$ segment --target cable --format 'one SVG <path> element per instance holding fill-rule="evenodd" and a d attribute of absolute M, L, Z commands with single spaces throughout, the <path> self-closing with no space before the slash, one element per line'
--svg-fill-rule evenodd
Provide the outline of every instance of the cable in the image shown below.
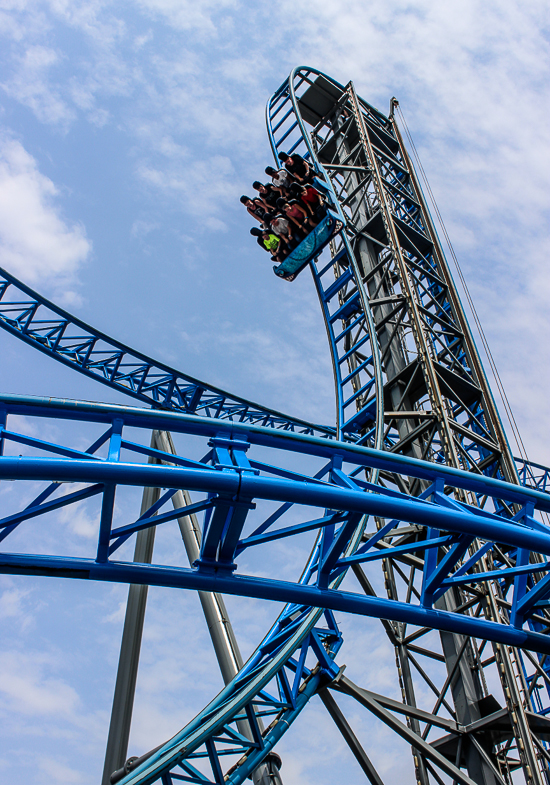
<path fill-rule="evenodd" d="M 529 464 L 528 454 L 510 403 L 480 320 L 448 232 L 431 188 L 417 149 L 400 106 L 396 104 L 397 109 L 408 139 L 417 167 L 451 254 L 476 325 L 491 369 L 497 385 L 505 411 L 514 439 L 522 460 Z M 550 516 L 547 512 L 541 516 L 550 526 Z"/>
<path fill-rule="evenodd" d="M 452 243 L 430 185 L 415 144 L 400 106 L 396 105 L 419 172 L 451 254 L 482 342 L 489 364 L 497 385 L 514 439 L 522 460 L 528 461 L 527 451 L 520 432 L 501 378 L 468 287 Z"/>

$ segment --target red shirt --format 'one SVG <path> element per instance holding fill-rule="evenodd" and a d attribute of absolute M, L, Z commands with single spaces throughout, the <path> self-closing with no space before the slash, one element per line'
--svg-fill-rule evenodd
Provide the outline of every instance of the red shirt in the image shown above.
<path fill-rule="evenodd" d="M 299 221 L 303 221 L 305 218 L 303 211 L 296 205 L 291 205 L 291 209 L 286 212 L 286 216 L 294 218 Z"/>
<path fill-rule="evenodd" d="M 316 189 L 311 186 L 307 186 L 300 196 L 301 200 L 313 207 L 318 206 L 321 202 L 321 198 L 319 193 Z"/>

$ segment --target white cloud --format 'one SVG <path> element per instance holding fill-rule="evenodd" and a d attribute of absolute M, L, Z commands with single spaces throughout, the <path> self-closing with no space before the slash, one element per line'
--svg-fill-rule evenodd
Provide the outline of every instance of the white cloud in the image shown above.
<path fill-rule="evenodd" d="M 40 767 L 47 776 L 49 785 L 76 785 L 83 780 L 82 774 L 64 763 L 53 758 L 40 758 Z"/>
<path fill-rule="evenodd" d="M 38 170 L 37 162 L 24 148 L 20 142 L 9 138 L 0 139 L 0 249 L 2 256 L 2 264 L 19 277 L 32 284 L 42 281 L 62 280 L 66 282 L 73 280 L 79 267 L 87 259 L 92 246 L 82 226 L 77 224 L 68 225 L 55 202 L 58 190 L 52 181 Z"/>
<path fill-rule="evenodd" d="M 22 600 L 28 596 L 30 592 L 18 589 L 13 587 L 3 591 L 0 597 L 0 619 L 12 618 L 16 618 L 23 622 L 23 605 Z"/>
<path fill-rule="evenodd" d="M 10 651 L 0 653 L 0 709 L 33 716 L 71 716 L 79 703 L 78 695 L 74 689 L 61 679 L 49 676 L 47 672 L 51 663 L 46 656 Z"/>
<path fill-rule="evenodd" d="M 135 239 L 143 240 L 146 236 L 155 230 L 160 226 L 156 223 L 140 219 L 136 219 L 133 223 L 131 229 L 131 237 Z"/>
<path fill-rule="evenodd" d="M 219 34 L 219 24 L 221 13 L 226 9 L 235 9 L 239 4 L 234 0 L 184 0 L 140 0 L 139 4 L 144 10 L 154 16 L 163 17 L 172 26 L 177 29 L 187 31 L 192 29 L 196 33 L 208 34 L 215 36 Z"/>
<path fill-rule="evenodd" d="M 52 87 L 49 73 L 53 67 L 59 63 L 60 57 L 58 52 L 51 48 L 40 45 L 34 45 L 27 48 L 23 55 L 16 58 L 15 71 L 11 78 L 7 79 L 2 85 L 6 93 L 31 109 L 42 122 L 54 125 L 60 124 L 65 127 L 74 119 L 75 113 L 60 95 L 57 87 Z"/>
<path fill-rule="evenodd" d="M 84 502 L 72 504 L 62 509 L 59 514 L 59 518 L 62 523 L 67 524 L 71 532 L 84 539 L 89 540 L 97 536 L 98 523 L 96 518 L 91 515 Z M 74 492 L 80 489 L 77 483 L 76 485 L 70 489 Z"/>
<path fill-rule="evenodd" d="M 227 156 L 214 155 L 203 160 L 180 162 L 172 158 L 163 168 L 142 163 L 138 168 L 138 173 L 141 179 L 163 192 L 169 200 L 178 199 L 192 215 L 202 215 L 206 226 L 213 230 L 226 230 L 226 224 L 219 218 L 212 214 L 220 210 L 236 197 L 237 190 L 232 180 L 234 172 L 231 160 Z M 178 158 L 182 156 L 179 150 Z"/>
<path fill-rule="evenodd" d="M 72 768 L 60 760 L 48 757 L 41 757 L 39 762 L 40 768 L 47 776 L 50 785 L 76 785 L 83 782 L 83 777 L 80 772 Z"/>

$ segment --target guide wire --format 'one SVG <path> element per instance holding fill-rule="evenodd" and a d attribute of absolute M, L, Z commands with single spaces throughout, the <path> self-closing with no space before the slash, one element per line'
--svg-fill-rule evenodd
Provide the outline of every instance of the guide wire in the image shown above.
<path fill-rule="evenodd" d="M 398 103 L 396 107 L 414 157 L 416 165 L 444 236 L 453 260 L 484 348 L 489 364 L 495 380 L 516 445 L 522 460 L 529 462 L 528 454 L 503 383 L 471 295 L 445 224 L 423 166 L 417 149 L 400 106 Z M 542 513 L 543 520 L 550 526 L 550 516 L 546 513 Z"/>
<path fill-rule="evenodd" d="M 468 287 L 456 254 L 423 166 L 417 149 L 400 106 L 398 104 L 397 109 L 412 151 L 419 172 L 449 249 L 456 268 L 484 348 L 491 370 L 495 379 L 514 438 L 517 447 L 523 460 L 528 461 L 527 451 L 500 375 Z"/>

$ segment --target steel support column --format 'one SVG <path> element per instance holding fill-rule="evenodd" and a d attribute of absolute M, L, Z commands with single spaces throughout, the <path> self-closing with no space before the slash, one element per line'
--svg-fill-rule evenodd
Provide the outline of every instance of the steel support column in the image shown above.
<path fill-rule="evenodd" d="M 110 785 L 111 774 L 123 766 L 127 758 L 128 747 L 138 669 L 148 590 L 148 586 L 132 584 L 129 589 L 111 715 L 102 780 L 102 785 Z M 156 527 L 151 527 L 138 532 L 134 554 L 134 562 L 143 563 L 151 563 L 153 554 Z M 143 515 L 160 497 L 160 488 L 144 488 L 140 514 Z M 151 446 L 155 447 L 157 431 L 152 433 Z M 157 462 L 150 458 L 149 463 Z"/>
<path fill-rule="evenodd" d="M 148 585 L 131 585 L 129 591 L 105 760 L 102 785 L 110 785 L 111 774 L 121 769 L 126 763 L 148 590 Z M 228 684 L 242 667 L 243 662 L 223 598 L 219 593 L 199 591 L 199 597 L 224 684 Z M 200 556 L 201 532 L 196 516 L 192 514 L 177 519 L 183 543 L 191 566 Z M 280 759 L 274 754 L 269 761 L 260 765 L 252 774 L 253 785 L 283 785 L 279 773 Z M 151 527 L 138 532 L 133 562 L 151 563 L 156 529 Z M 176 454 L 171 434 L 164 431 L 153 431 L 151 446 L 164 452 Z M 144 514 L 160 497 L 160 488 L 144 488 L 140 515 Z M 186 490 L 178 490 L 172 497 L 173 508 L 177 509 L 190 505 L 192 500 Z M 248 723 L 242 720 L 239 724 L 239 731 L 252 740 L 252 734 Z M 148 463 L 157 463 L 153 458 Z M 257 723 L 262 727 L 260 718 Z"/>
<path fill-rule="evenodd" d="M 384 785 L 384 784 L 365 751 L 358 740 L 334 698 L 326 688 L 319 692 L 319 696 L 335 723 L 367 778 L 372 785 Z"/>
<path fill-rule="evenodd" d="M 392 112 L 388 118 L 358 97 L 351 81 L 345 88 L 314 69 L 295 69 L 289 80 L 289 91 L 308 153 L 320 171 L 323 165 L 347 222 L 347 233 L 362 275 L 360 283 L 367 290 L 377 333 L 385 382 L 383 393 L 386 425 L 384 449 L 517 482 L 517 472 L 473 338 L 415 173 Z M 446 666 L 445 692 L 452 694 L 457 721 L 466 725 L 481 719 L 480 707 L 487 694 L 475 641 L 450 632 L 441 633 L 441 653 L 436 655 Z M 539 784 L 547 763 L 536 752 L 526 713 L 532 706 L 519 655 L 508 647 L 495 646 L 495 657 L 519 757 L 527 782 Z M 418 591 L 418 577 L 430 569 L 423 556 L 404 562 L 391 558 L 384 561 L 384 578 L 389 598 L 397 599 L 403 584 L 408 600 Z M 406 702 L 413 705 L 415 692 L 409 660 L 427 684 L 430 680 L 409 651 L 406 625 L 393 624 L 391 636 L 396 649 L 400 682 Z M 489 755 L 475 744 L 467 744 L 463 753 L 469 773 L 478 782 L 492 785 L 502 779 Z M 340 303 L 347 335 L 359 318 L 353 291 L 340 287 Z M 437 599 L 432 607 L 452 611 L 472 602 L 472 591 L 457 589 Z M 416 497 L 428 488 L 422 480 L 386 475 L 381 479 Z M 484 589 L 492 595 L 476 610 L 497 621 L 504 610 L 495 611 L 500 589 L 495 581 Z M 458 491 L 455 499 L 484 506 L 487 498 Z M 432 534 L 421 526 L 407 537 L 421 541 Z M 348 352 L 350 377 L 362 356 Z M 519 510 L 503 503 L 500 513 L 509 518 Z M 417 764 L 417 780 L 427 783 L 426 772 Z M 442 548 L 430 565 L 445 558 L 446 548 Z M 304 121 L 313 126 L 309 139 L 304 127 Z M 340 258 L 340 250 L 334 243 L 333 258 Z M 347 276 L 342 263 L 335 274 Z M 483 558 L 484 570 L 490 562 L 491 554 Z M 357 399 L 357 412 L 367 404 Z M 503 556 L 513 565 L 517 556 Z M 476 551 L 474 542 L 468 553 Z"/>

